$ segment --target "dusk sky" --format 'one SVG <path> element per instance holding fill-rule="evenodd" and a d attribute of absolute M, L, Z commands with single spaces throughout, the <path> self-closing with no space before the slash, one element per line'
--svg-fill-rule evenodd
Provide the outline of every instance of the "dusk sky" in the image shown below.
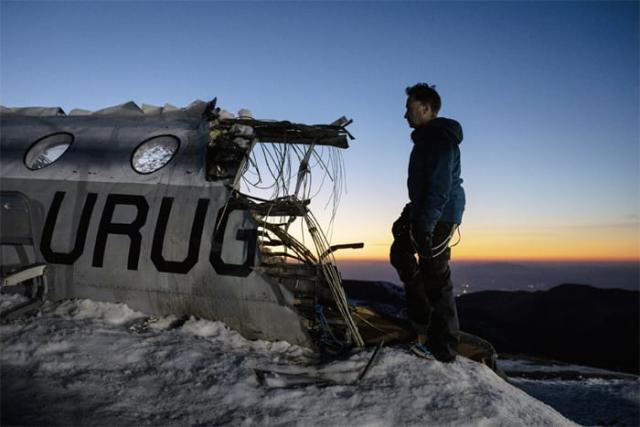
<path fill-rule="evenodd" d="M 425 81 L 436 85 L 444 101 L 440 115 L 457 119 L 463 125 L 462 172 L 467 199 L 460 244 L 452 251 L 455 259 L 580 259 L 640 260 L 639 43 L 639 2 L 74 2 L 0 2 L 0 104 L 7 106 L 60 106 L 67 112 L 74 108 L 98 109 L 132 100 L 137 103 L 186 105 L 194 100 L 218 98 L 218 105 L 232 113 L 246 107 L 258 118 L 281 119 L 307 123 L 329 123 L 344 114 L 355 121 L 348 129 L 356 138 L 344 155 L 348 181 L 333 232 L 333 243 L 365 241 L 365 250 L 345 252 L 342 257 L 386 258 L 391 239 L 390 227 L 407 201 L 406 174 L 411 143 L 404 113 L 406 86 Z"/>

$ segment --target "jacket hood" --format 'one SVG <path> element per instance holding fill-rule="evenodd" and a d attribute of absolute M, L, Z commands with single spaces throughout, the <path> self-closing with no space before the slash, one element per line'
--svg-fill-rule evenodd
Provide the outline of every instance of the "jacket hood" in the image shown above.
<path fill-rule="evenodd" d="M 414 143 L 443 138 L 449 141 L 459 144 L 463 141 L 463 132 L 460 123 L 452 119 L 441 117 L 436 117 L 430 121 L 425 125 L 415 129 L 412 133 L 411 136 Z"/>

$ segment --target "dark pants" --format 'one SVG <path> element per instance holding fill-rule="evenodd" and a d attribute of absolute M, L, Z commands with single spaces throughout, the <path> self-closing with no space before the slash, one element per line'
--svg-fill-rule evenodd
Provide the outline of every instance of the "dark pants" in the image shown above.
<path fill-rule="evenodd" d="M 458 339 L 459 324 L 453 292 L 453 287 L 449 265 L 450 251 L 449 247 L 433 259 L 416 261 L 416 252 L 410 236 L 410 219 L 406 209 L 399 219 L 394 223 L 392 231 L 394 236 L 394 241 L 390 250 L 390 262 L 396 269 L 405 287 L 407 304 L 408 316 L 418 334 L 427 335 L 428 345 L 434 354 L 444 356 L 455 355 Z M 446 222 L 438 222 L 434 231 L 433 240 L 434 247 L 444 241 L 450 234 L 454 224 Z M 434 254 L 440 251 L 434 249 Z"/>

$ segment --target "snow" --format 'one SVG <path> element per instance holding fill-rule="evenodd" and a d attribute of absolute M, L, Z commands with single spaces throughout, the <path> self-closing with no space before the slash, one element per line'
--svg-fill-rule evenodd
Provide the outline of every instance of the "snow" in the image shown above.
<path fill-rule="evenodd" d="M 166 164 L 173 156 L 178 147 L 176 139 L 164 137 L 156 137 L 140 146 L 135 152 L 133 158 L 133 165 L 136 171 L 144 174 L 154 172 Z"/>
<path fill-rule="evenodd" d="M 50 147 L 43 150 L 33 162 L 30 168 L 35 169 L 39 169 L 55 162 L 59 158 L 61 157 L 71 144 L 69 143 L 62 143 Z"/>
<path fill-rule="evenodd" d="M 144 314 L 134 311 L 124 304 L 107 304 L 86 299 L 82 300 L 66 300 L 56 305 L 52 309 L 52 313 L 64 319 L 75 320 L 81 320 L 93 318 L 98 318 L 111 325 L 122 325 L 135 319 L 145 317 Z"/>
<path fill-rule="evenodd" d="M 0 311 L 3 311 L 17 305 L 28 301 L 28 298 L 21 295 L 15 294 L 0 294 Z"/>
<path fill-rule="evenodd" d="M 576 422 L 587 425 L 612 425 L 635 426 L 640 425 L 640 379 L 635 375 L 549 360 L 519 356 L 518 358 L 498 359 L 498 365 L 510 377 L 509 382 L 540 400 L 552 406 L 565 416 Z"/>
<path fill-rule="evenodd" d="M 356 385 L 310 386 L 295 388 L 268 388 L 258 385 L 253 368 L 278 365 L 300 370 L 314 360 L 314 354 L 307 349 L 282 342 L 248 341 L 222 323 L 198 319 L 151 318 L 122 304 L 111 304 L 85 300 L 47 302 L 39 315 L 0 326 L 2 391 L 2 424 L 59 425 L 313 425 L 387 426 L 396 425 L 575 425 L 555 410 L 501 379 L 486 366 L 461 358 L 451 365 L 417 358 L 401 348 L 385 347 L 365 379 Z M 367 350 L 322 368 L 326 374 L 338 376 L 341 371 L 354 372 L 353 368 L 363 366 L 371 353 Z M 4 305 L 10 297 L 2 294 L 0 301 Z"/>
<path fill-rule="evenodd" d="M 252 136 L 254 135 L 254 131 L 253 127 L 246 125 L 239 124 L 235 124 L 230 128 L 230 132 L 238 136 Z"/>
<path fill-rule="evenodd" d="M 224 109 L 220 111 L 219 116 L 220 119 L 232 119 L 236 117 L 231 113 Z"/>
<path fill-rule="evenodd" d="M 243 108 L 238 111 L 238 117 L 242 119 L 253 119 L 251 110 Z"/>
<path fill-rule="evenodd" d="M 517 378 L 511 380 L 513 384 L 535 397 L 558 408 L 562 414 L 582 424 L 589 425 L 611 425 L 634 426 L 640 425 L 640 381 L 636 380 L 594 378 L 580 381 L 552 380 L 541 381 Z"/>
<path fill-rule="evenodd" d="M 612 377 L 633 379 L 637 379 L 636 375 L 622 373 L 604 369 L 566 363 L 555 361 L 549 361 L 530 359 L 520 359 L 499 359 L 499 365 L 508 375 L 524 376 L 528 373 L 538 373 L 543 372 L 550 375 L 557 374 L 561 374 L 565 376 L 572 374 L 577 378 L 590 376 L 605 377 Z"/>

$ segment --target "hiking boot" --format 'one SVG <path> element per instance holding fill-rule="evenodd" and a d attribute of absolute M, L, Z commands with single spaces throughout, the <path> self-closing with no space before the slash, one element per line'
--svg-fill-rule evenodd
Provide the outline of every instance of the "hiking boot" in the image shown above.
<path fill-rule="evenodd" d="M 411 352 L 420 357 L 430 360 L 434 360 L 436 359 L 429 349 L 426 345 L 418 342 L 414 342 L 409 348 Z"/>

